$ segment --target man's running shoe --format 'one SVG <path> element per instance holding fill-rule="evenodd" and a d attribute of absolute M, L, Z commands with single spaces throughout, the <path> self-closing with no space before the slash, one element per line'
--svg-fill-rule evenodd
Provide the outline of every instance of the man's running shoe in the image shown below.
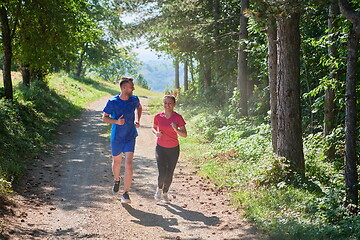
<path fill-rule="evenodd" d="M 122 195 L 121 202 L 123 203 L 127 203 L 127 204 L 131 203 L 131 202 L 128 192 L 126 192 Z"/>
<path fill-rule="evenodd" d="M 115 194 L 119 191 L 120 184 L 120 180 L 118 181 L 114 181 L 113 190 L 112 188 L 112 193 Z"/>
<path fill-rule="evenodd" d="M 161 199 L 161 189 L 157 189 L 156 194 L 155 192 L 154 198 L 156 201 L 160 201 Z"/>
<path fill-rule="evenodd" d="M 163 193 L 162 196 L 162 202 L 165 203 L 170 203 L 170 200 L 167 193 Z"/>

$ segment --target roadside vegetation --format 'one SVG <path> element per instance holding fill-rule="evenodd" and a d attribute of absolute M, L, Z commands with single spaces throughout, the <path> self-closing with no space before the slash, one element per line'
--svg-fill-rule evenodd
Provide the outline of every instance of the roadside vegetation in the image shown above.
<path fill-rule="evenodd" d="M 328 161 L 324 154 L 327 148 L 327 144 L 321 133 L 309 134 L 304 140 L 304 149 L 306 169 L 305 177 L 288 183 L 287 173 L 289 169 L 289 162 L 273 153 L 271 143 L 271 132 L 269 120 L 267 116 L 260 117 L 238 118 L 233 104 L 229 103 L 226 107 L 218 108 L 202 103 L 190 103 L 188 98 L 182 98 L 179 109 L 188 122 L 188 138 L 181 139 L 182 157 L 194 163 L 200 174 L 215 183 L 217 188 L 229 193 L 232 203 L 241 210 L 250 221 L 255 222 L 259 228 L 269 235 L 269 239 L 279 240 L 286 239 L 317 239 L 360 239 L 360 217 L 351 213 L 351 209 L 344 207 L 345 189 L 343 185 L 343 156 L 339 154 L 337 160 Z M 332 137 L 341 153 L 343 129 L 338 129 Z"/>
<path fill-rule="evenodd" d="M 270 121 L 268 116 L 242 118 L 238 117 L 237 103 L 229 101 L 226 107 L 217 108 L 210 104 L 195 100 L 185 94 L 180 96 L 176 110 L 182 114 L 187 122 L 188 138 L 180 138 L 181 144 L 181 159 L 192 163 L 197 170 L 198 174 L 212 181 L 218 189 L 229 195 L 232 204 L 242 212 L 249 221 L 253 222 L 273 240 L 315 240 L 324 239 L 331 240 L 360 239 L 360 217 L 351 213 L 352 209 L 343 204 L 346 193 L 343 183 L 344 179 L 343 158 L 343 129 L 339 128 L 329 137 L 338 150 L 336 160 L 329 161 L 324 153 L 328 147 L 327 139 L 323 138 L 322 133 L 308 134 L 304 140 L 304 155 L 306 167 L 306 177 L 290 182 L 286 175 L 289 170 L 289 162 L 284 158 L 276 156 L 272 150 Z M 157 98 L 152 100 L 152 114 L 162 110 L 161 99 Z"/>
<path fill-rule="evenodd" d="M 2 98 L 3 91 L 0 94 L 0 181 L 0 206 L 6 201 L 6 196 L 12 192 L 13 188 L 25 173 L 25 166 L 32 163 L 32 161 L 49 148 L 52 143 L 54 134 L 56 134 L 57 127 L 65 120 L 76 116 L 90 103 L 103 96 L 107 95 L 111 96 L 119 93 L 119 84 L 98 79 L 84 78 L 71 78 L 68 74 L 62 73 L 53 74 L 49 76 L 43 81 L 34 81 L 30 87 L 24 87 L 18 73 L 13 72 L 14 86 L 14 98 L 12 101 Z M 148 96 L 154 93 L 140 87 L 136 87 L 136 94 L 140 96 Z M 0 91 L 4 89 L 0 85 Z"/>

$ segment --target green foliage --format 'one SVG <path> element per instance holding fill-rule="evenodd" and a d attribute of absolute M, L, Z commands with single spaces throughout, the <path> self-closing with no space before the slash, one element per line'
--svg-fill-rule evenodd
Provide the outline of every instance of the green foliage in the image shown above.
<path fill-rule="evenodd" d="M 211 179 L 219 189 L 230 189 L 232 203 L 245 209 L 246 216 L 256 222 L 258 226 L 266 232 L 271 239 L 359 239 L 359 217 L 352 215 L 350 209 L 344 208 L 343 201 L 346 192 L 342 186 L 344 181 L 342 164 L 343 133 L 339 127 L 328 138 L 324 138 L 321 133 L 309 135 L 304 139 L 304 149 L 306 168 L 306 179 L 299 178 L 295 181 L 288 182 L 289 164 L 286 159 L 275 156 L 272 152 L 270 126 L 262 119 L 250 118 L 246 119 L 237 117 L 236 93 L 234 99 L 226 108 L 219 110 L 201 103 L 194 105 L 189 105 L 180 98 L 182 113 L 188 121 L 190 137 L 182 140 L 184 155 L 195 163 L 200 174 Z M 324 154 L 330 143 L 336 145 L 339 150 L 339 159 L 327 160 Z M 195 149 L 201 149 L 198 153 Z"/>
<path fill-rule="evenodd" d="M 59 2 L 44 0 L 34 2 L 24 1 L 20 3 L 12 3 L 16 6 L 11 14 L 14 18 L 10 18 L 13 26 L 20 26 L 16 28 L 14 42 L 14 57 L 22 67 L 26 67 L 33 72 L 41 72 L 41 75 L 45 75 L 52 71 L 55 67 L 58 69 L 63 66 L 65 62 L 69 63 L 77 52 L 84 42 L 90 42 L 99 35 L 99 31 L 96 27 L 96 24 L 90 16 L 87 10 L 90 5 L 87 1 L 83 0 L 79 1 L 63 1 Z"/>
<path fill-rule="evenodd" d="M 121 48 L 112 51 L 112 56 L 108 58 L 106 62 L 101 62 L 101 64 L 94 65 L 90 70 L 103 79 L 109 81 L 118 83 L 119 79 L 123 76 L 128 76 L 128 75 L 132 76 L 136 78 L 138 76 L 137 69 L 140 67 L 137 59 L 134 53 L 129 52 L 129 50 L 125 48 Z"/>
<path fill-rule="evenodd" d="M 56 129 L 56 126 L 64 119 L 72 116 L 80 110 L 80 108 L 72 105 L 68 100 L 56 94 L 54 90 L 49 89 L 45 82 L 36 81 L 30 88 L 20 88 L 16 93 L 13 103 L 1 98 L 0 105 L 0 121 L 1 125 L 0 140 L 1 144 L 0 153 L 0 165 L 3 172 L 3 176 L 9 181 L 18 179 L 23 171 L 23 165 L 27 159 L 33 158 L 39 154 L 49 142 Z"/>
<path fill-rule="evenodd" d="M 38 156 L 52 143 L 52 139 L 57 127 L 65 120 L 78 114 L 88 102 L 97 99 L 105 94 L 115 94 L 119 91 L 114 91 L 114 86 L 108 83 L 101 82 L 90 79 L 81 79 L 77 80 L 69 77 L 63 74 L 51 75 L 46 81 L 36 81 L 31 84 L 30 88 L 25 88 L 21 84 L 15 89 L 14 100 L 10 101 L 2 98 L 0 100 L 0 196 L 11 191 L 11 185 L 17 182 L 24 173 L 25 165 L 31 164 L 32 160 Z"/>
<path fill-rule="evenodd" d="M 148 89 L 149 91 L 150 88 L 148 83 L 142 75 L 139 75 L 136 79 L 135 83 L 139 86 L 145 89 Z"/>

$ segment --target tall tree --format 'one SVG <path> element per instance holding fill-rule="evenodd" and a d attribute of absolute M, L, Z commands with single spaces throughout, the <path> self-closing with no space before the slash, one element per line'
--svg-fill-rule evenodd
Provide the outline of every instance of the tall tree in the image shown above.
<path fill-rule="evenodd" d="M 214 76 L 215 80 L 219 80 L 220 74 L 220 65 L 221 59 L 220 54 L 221 56 L 220 43 L 220 10 L 220 0 L 213 0 L 213 5 L 214 11 L 213 16 L 214 14 L 214 44 L 215 42 L 214 51 L 214 65 L 215 63 L 214 70 Z"/>
<path fill-rule="evenodd" d="M 246 41 L 248 37 L 248 32 L 247 28 L 248 18 L 246 15 L 246 11 L 248 10 L 249 6 L 249 0 L 241 0 L 241 4 L 240 27 L 239 41 L 238 56 L 238 70 L 237 83 L 237 87 L 240 92 L 240 110 L 242 116 L 248 116 L 248 87 L 249 77 L 247 60 L 246 45 Z"/>
<path fill-rule="evenodd" d="M 204 59 L 206 59 L 206 55 L 205 57 L 200 57 L 199 62 L 200 66 L 200 73 L 201 77 L 203 80 L 203 87 L 205 90 L 210 88 L 212 84 L 212 78 L 211 63 L 210 63 Z"/>
<path fill-rule="evenodd" d="M 114 1 L 90 1 L 91 3 L 84 9 L 87 14 L 87 18 L 84 18 L 82 24 L 83 28 L 82 35 L 78 37 L 81 39 L 77 53 L 77 60 L 76 75 L 79 76 L 84 75 L 86 71 L 93 67 L 97 67 L 100 65 L 106 65 L 113 60 L 113 56 L 117 54 L 117 50 L 116 46 L 119 46 L 124 40 L 124 34 L 120 34 L 119 31 L 124 25 L 119 16 L 119 9 L 123 9 L 126 2 Z"/>
<path fill-rule="evenodd" d="M 278 129 L 277 106 L 277 50 L 277 44 L 276 46 L 277 39 L 277 35 L 276 22 L 275 18 L 270 18 L 267 24 L 268 51 L 268 69 L 269 81 L 270 103 L 270 112 L 271 128 L 272 142 L 273 152 L 277 153 L 277 141 Z"/>
<path fill-rule="evenodd" d="M 86 0 L 76 1 L 63 1 L 59 2 L 44 0 L 33 1 L 29 0 L 20 1 L 21 5 L 21 10 L 18 14 L 19 18 L 19 27 L 16 32 L 16 37 L 14 43 L 14 57 L 23 70 L 23 77 L 25 85 L 29 85 L 31 79 L 42 79 L 47 74 L 55 69 L 61 69 L 65 61 L 69 62 L 73 62 L 74 56 L 78 54 L 80 46 L 87 40 L 86 36 L 98 31 L 93 24 L 97 22 L 90 18 L 86 8 L 90 5 Z"/>
<path fill-rule="evenodd" d="M 13 98 L 13 91 L 11 75 L 11 71 L 12 51 L 12 39 L 11 32 L 9 24 L 9 19 L 7 7 L 4 3 L 0 3 L 0 9 L 1 31 L 2 35 L 3 57 L 3 80 L 5 92 L 5 97 L 10 100 L 14 99 Z"/>
<path fill-rule="evenodd" d="M 235 85 L 234 76 L 237 65 L 234 61 L 236 57 L 234 50 L 239 41 L 237 32 L 239 27 L 238 16 L 239 4 L 235 2 L 226 2 L 219 0 L 202 1 L 198 0 L 170 1 L 159 1 L 155 5 L 159 7 L 153 17 L 144 18 L 144 21 L 137 21 L 136 25 L 133 29 L 149 40 L 150 46 L 158 51 L 165 52 L 172 56 L 176 53 L 180 53 L 192 55 L 194 60 L 197 61 L 196 76 L 193 83 L 199 86 L 197 89 L 197 94 L 203 94 L 203 90 L 210 88 L 214 85 L 224 88 L 225 91 L 219 91 L 224 95 Z"/>
<path fill-rule="evenodd" d="M 360 12 L 354 11 L 347 0 L 339 0 L 339 4 L 341 12 L 352 24 L 352 28 L 350 30 L 348 38 L 348 51 L 347 64 L 346 79 L 345 108 L 346 108 L 345 117 L 345 182 L 347 189 L 347 203 L 358 205 L 358 191 L 357 187 L 358 183 L 357 162 L 356 144 L 357 136 L 356 92 L 356 77 L 358 62 L 358 54 L 360 35 Z"/>
<path fill-rule="evenodd" d="M 325 91 L 324 108 L 324 134 L 325 136 L 329 135 L 334 128 L 336 123 L 336 112 L 335 93 L 335 89 L 333 88 L 333 84 L 328 84 L 328 85 Z M 329 5 L 328 28 L 329 29 L 328 36 L 329 44 L 328 49 L 328 53 L 331 58 L 338 58 L 337 49 L 335 43 L 334 29 L 336 28 L 335 18 L 338 16 L 340 12 L 337 0 L 331 0 Z M 335 147 L 333 143 L 326 152 L 326 154 L 328 159 L 335 159 Z M 334 66 L 331 67 L 329 77 L 331 82 L 335 82 L 338 77 L 336 73 L 337 68 Z"/>
<path fill-rule="evenodd" d="M 176 56 L 174 61 L 175 75 L 175 89 L 179 89 L 180 87 L 179 69 L 179 61 L 177 57 Z"/>
<path fill-rule="evenodd" d="M 184 90 L 185 92 L 188 91 L 189 87 L 188 88 L 189 83 L 188 74 L 188 60 L 186 56 L 184 63 L 184 83 L 183 81 L 184 86 Z"/>
<path fill-rule="evenodd" d="M 278 155 L 286 158 L 290 163 L 291 172 L 289 174 L 290 179 L 296 173 L 303 176 L 305 172 L 305 167 L 303 150 L 302 127 L 300 104 L 300 29 L 299 31 L 300 15 L 299 0 L 287 0 L 285 1 L 280 1 L 283 5 L 284 12 L 279 16 L 277 26 L 278 45 L 277 46 L 277 92 L 278 96 L 277 103 L 278 130 L 277 145 L 277 151 Z"/>

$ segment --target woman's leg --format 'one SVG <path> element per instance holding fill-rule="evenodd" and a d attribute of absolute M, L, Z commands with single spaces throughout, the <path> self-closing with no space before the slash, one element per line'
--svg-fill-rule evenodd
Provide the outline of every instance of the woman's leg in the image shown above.
<path fill-rule="evenodd" d="M 166 151 L 167 168 L 164 183 L 163 192 L 166 193 L 167 193 L 169 189 L 173 179 L 173 176 L 176 165 L 177 164 L 180 152 L 180 148 L 178 145 L 177 147 L 171 148 L 167 148 Z"/>
<path fill-rule="evenodd" d="M 166 176 L 166 172 L 168 167 L 167 164 L 168 166 L 165 150 L 167 149 L 162 147 L 158 145 L 157 144 L 155 154 L 157 163 L 158 171 L 158 187 L 159 189 L 163 189 L 164 184 Z"/>

